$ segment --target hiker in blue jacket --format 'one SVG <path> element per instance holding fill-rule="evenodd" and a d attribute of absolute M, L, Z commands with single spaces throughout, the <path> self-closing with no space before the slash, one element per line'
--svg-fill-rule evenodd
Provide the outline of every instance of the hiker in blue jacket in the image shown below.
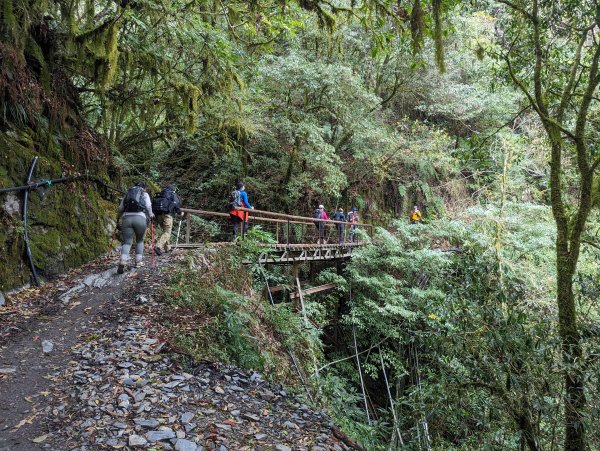
<path fill-rule="evenodd" d="M 245 186 L 243 182 L 239 182 L 236 189 L 231 193 L 230 208 L 229 215 L 230 213 L 230 219 L 233 226 L 234 235 L 234 239 L 237 237 L 240 225 L 243 223 L 243 234 L 247 233 L 248 227 L 248 212 L 237 210 L 236 207 L 242 207 L 251 209 L 255 209 L 249 202 L 247 193 L 245 190 Z"/>
<path fill-rule="evenodd" d="M 345 224 L 336 223 L 336 227 L 338 231 L 338 236 L 339 244 L 343 244 L 344 242 L 344 232 Z M 345 217 L 344 212 L 342 208 L 339 208 L 334 214 L 332 219 L 336 221 L 346 222 L 345 221 Z"/>

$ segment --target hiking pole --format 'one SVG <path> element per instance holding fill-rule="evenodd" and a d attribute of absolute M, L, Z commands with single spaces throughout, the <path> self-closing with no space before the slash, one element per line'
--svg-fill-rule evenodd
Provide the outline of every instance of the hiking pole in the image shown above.
<path fill-rule="evenodd" d="M 181 227 L 182 223 L 182 219 L 180 219 L 177 235 L 175 248 L 177 248 L 180 234 Z"/>

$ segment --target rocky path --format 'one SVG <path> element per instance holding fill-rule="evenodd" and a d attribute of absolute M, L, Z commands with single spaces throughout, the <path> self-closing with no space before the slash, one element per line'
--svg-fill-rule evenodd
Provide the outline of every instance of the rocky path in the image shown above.
<path fill-rule="evenodd" d="M 307 406 L 302 397 L 266 382 L 259 373 L 201 362 L 182 369 L 161 332 L 164 326 L 156 321 L 164 307 L 149 269 L 119 276 L 102 262 L 29 294 L 25 292 L 9 298 L 8 306 L 1 310 L 9 313 L 0 317 L 0 450 L 66 449 L 106 449 L 247 450 L 349 449 L 335 437 L 333 426 L 326 413 Z M 164 258 L 160 264 L 168 271 L 174 263 Z M 32 317 L 23 322 L 24 313 L 15 313 L 14 309 L 28 311 Z"/>

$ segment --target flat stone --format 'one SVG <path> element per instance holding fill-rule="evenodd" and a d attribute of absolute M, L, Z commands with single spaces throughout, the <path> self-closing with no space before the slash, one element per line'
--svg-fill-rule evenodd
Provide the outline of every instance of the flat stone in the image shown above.
<path fill-rule="evenodd" d="M 160 430 L 158 431 L 149 431 L 146 435 L 146 439 L 151 442 L 155 442 L 165 440 L 172 439 L 176 437 L 176 434 L 171 430 Z"/>
<path fill-rule="evenodd" d="M 267 438 L 267 434 L 262 433 L 258 433 L 254 435 L 255 439 L 259 440 L 263 440 L 263 439 Z"/>
<path fill-rule="evenodd" d="M 285 427 L 291 429 L 299 429 L 299 426 L 294 423 L 289 421 L 285 421 L 284 424 Z"/>
<path fill-rule="evenodd" d="M 267 389 L 263 390 L 265 391 L 260 392 L 260 396 L 264 399 L 268 401 L 269 401 L 273 400 L 276 396 L 273 392 Z"/>
<path fill-rule="evenodd" d="M 139 418 L 135 418 L 134 420 L 135 424 L 136 424 L 143 427 L 154 428 L 159 426 L 161 424 L 158 420 L 153 418 L 149 419 Z"/>
<path fill-rule="evenodd" d="M 256 415 L 255 415 L 247 413 L 244 413 L 240 416 L 243 418 L 254 422 L 258 422 L 260 419 L 261 418 Z"/>
<path fill-rule="evenodd" d="M 287 446 L 282 444 L 277 444 L 275 448 L 278 451 L 292 451 L 292 448 L 291 448 Z"/>
<path fill-rule="evenodd" d="M 181 422 L 186 423 L 190 423 L 194 416 L 194 413 L 192 412 L 186 412 L 181 415 Z"/>
<path fill-rule="evenodd" d="M 175 450 L 178 451 L 196 451 L 197 447 L 197 445 L 193 442 L 189 440 L 183 439 L 178 439 L 176 443 L 175 444 Z"/>
<path fill-rule="evenodd" d="M 228 388 L 232 391 L 240 392 L 244 392 L 245 390 L 242 388 L 236 385 L 230 385 Z"/>
<path fill-rule="evenodd" d="M 222 395 L 223 394 L 225 393 L 223 389 L 219 386 L 215 386 L 213 390 L 217 393 Z"/>
<path fill-rule="evenodd" d="M 143 446 L 147 444 L 147 440 L 143 437 L 138 435 L 130 435 L 128 441 L 129 446 L 135 447 L 136 446 Z"/>
<path fill-rule="evenodd" d="M 184 428 L 187 433 L 189 433 L 194 430 L 197 426 L 197 424 L 195 423 L 186 423 L 185 425 L 184 423 Z"/>
<path fill-rule="evenodd" d="M 9 374 L 13 374 L 16 373 L 16 367 L 3 367 L 5 368 L 0 368 L 0 374 L 5 374 L 5 375 Z"/>

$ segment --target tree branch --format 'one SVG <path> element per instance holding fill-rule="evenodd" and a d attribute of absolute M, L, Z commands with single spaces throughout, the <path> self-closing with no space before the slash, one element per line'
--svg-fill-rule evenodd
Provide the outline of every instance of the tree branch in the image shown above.
<path fill-rule="evenodd" d="M 515 3 L 509 0 L 498 0 L 498 2 L 504 4 L 517 11 L 524 15 L 527 19 L 532 20 L 533 20 L 533 18 L 532 14 L 527 11 L 526 10 Z"/>
<path fill-rule="evenodd" d="M 588 26 L 581 34 L 581 38 L 579 42 L 571 69 L 568 81 L 563 90 L 559 106 L 557 112 L 557 119 L 562 124 L 567 104 L 572 95 L 572 91 L 577 77 L 577 70 L 581 60 L 581 51 L 587 37 L 588 33 L 594 26 Z"/>

